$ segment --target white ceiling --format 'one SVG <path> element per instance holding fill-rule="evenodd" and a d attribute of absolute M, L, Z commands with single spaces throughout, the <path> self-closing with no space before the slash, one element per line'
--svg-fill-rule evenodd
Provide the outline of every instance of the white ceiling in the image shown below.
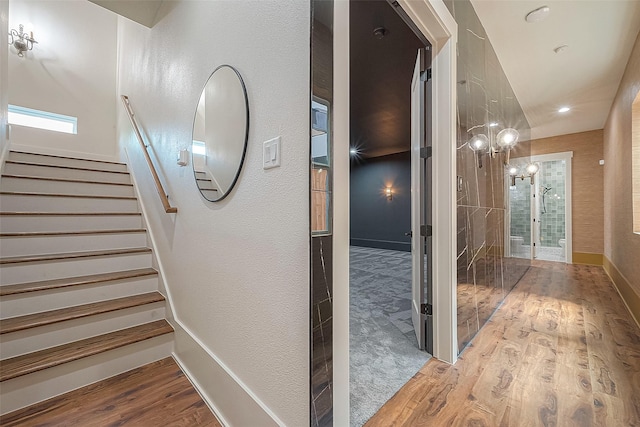
<path fill-rule="evenodd" d="M 506 74 L 530 124 L 532 138 L 540 138 L 603 128 L 640 27 L 640 1 L 606 0 L 508 0 L 471 0 L 476 12 L 486 31 Z M 544 5 L 551 7 L 551 13 L 543 22 L 527 23 L 525 17 L 527 13 Z M 569 45 L 568 49 L 559 55 L 553 49 L 561 45 Z M 572 108 L 570 112 L 563 114 L 557 112 L 558 108 L 566 105 Z"/>
<path fill-rule="evenodd" d="M 157 22 L 159 10 L 164 0 L 88 0 L 96 4 L 150 28 Z"/>

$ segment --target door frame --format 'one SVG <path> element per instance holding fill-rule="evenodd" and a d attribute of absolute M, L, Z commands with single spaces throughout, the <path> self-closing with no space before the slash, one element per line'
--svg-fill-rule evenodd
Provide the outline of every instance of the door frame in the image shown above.
<path fill-rule="evenodd" d="M 565 237 L 566 241 L 565 250 L 565 262 L 572 265 L 572 251 L 573 249 L 572 240 L 572 165 L 573 151 L 568 151 L 541 155 L 534 155 L 529 158 L 531 163 L 538 162 L 553 161 L 564 160 L 566 169 L 565 186 Z M 509 190 L 509 174 L 505 170 L 505 199 L 506 203 L 505 210 L 505 255 L 511 257 L 510 236 L 511 226 L 511 193 Z M 533 244 L 535 240 L 534 233 L 534 227 L 539 228 L 538 221 L 533 222 L 536 212 L 537 196 L 534 201 L 533 193 L 538 194 L 537 190 L 539 178 L 536 173 L 535 180 L 535 184 L 530 191 L 530 210 L 531 236 L 530 240 L 531 250 L 530 260 L 534 260 L 535 256 Z M 521 160 L 524 164 L 528 163 L 525 158 L 518 158 L 513 160 Z"/>
<path fill-rule="evenodd" d="M 456 160 L 456 64 L 457 24 L 442 0 L 398 0 L 399 4 L 416 26 L 431 43 L 433 79 L 432 105 L 438 107 L 432 109 L 433 202 L 432 207 L 433 229 L 433 302 L 434 357 L 453 364 L 458 358 L 457 334 L 456 267 L 456 194 L 455 190 Z M 334 333 L 333 338 L 334 420 L 336 425 L 348 425 L 350 413 L 349 402 L 349 157 L 349 0 L 336 0 L 334 4 L 334 108 L 334 182 L 340 182 L 334 189 L 334 239 L 333 280 L 334 285 L 333 304 Z"/>
<path fill-rule="evenodd" d="M 538 162 L 557 161 L 561 160 L 565 161 L 565 238 L 566 242 L 565 247 L 565 262 L 572 265 L 572 250 L 573 248 L 572 241 L 572 165 L 573 151 L 566 152 L 562 152 L 531 156 L 531 162 Z M 534 190 L 538 195 L 539 181 L 538 177 L 536 174 L 536 184 Z M 532 241 L 535 241 L 533 230 L 533 222 L 532 225 Z M 536 227 L 539 229 L 538 221 L 536 221 Z"/>

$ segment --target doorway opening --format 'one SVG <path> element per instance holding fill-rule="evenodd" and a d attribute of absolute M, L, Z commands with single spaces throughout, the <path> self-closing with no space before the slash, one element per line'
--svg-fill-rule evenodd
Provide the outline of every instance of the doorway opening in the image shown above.
<path fill-rule="evenodd" d="M 430 359 L 431 332 L 427 314 L 422 312 L 426 307 L 430 296 L 429 287 L 430 239 L 426 230 L 430 222 L 426 215 L 429 211 L 430 158 L 427 154 L 428 138 L 428 60 L 431 56 L 425 39 L 417 36 L 390 3 L 377 1 L 350 2 L 350 231 L 350 386 L 351 426 L 361 426 Z"/>
<path fill-rule="evenodd" d="M 514 257 L 568 263 L 572 263 L 571 183 L 571 166 L 572 152 L 564 152 L 531 157 L 531 162 L 536 163 L 539 168 L 533 181 L 516 179 L 514 184 L 508 188 L 509 203 L 509 253 Z"/>

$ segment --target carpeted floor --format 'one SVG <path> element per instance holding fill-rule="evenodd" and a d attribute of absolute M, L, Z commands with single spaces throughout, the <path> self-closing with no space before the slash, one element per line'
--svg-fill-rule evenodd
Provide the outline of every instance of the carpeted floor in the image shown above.
<path fill-rule="evenodd" d="M 411 321 L 411 253 L 359 247 L 351 247 L 350 254 L 350 384 L 351 426 L 361 426 L 415 374 L 431 358 L 429 354 L 418 349 L 415 335 Z"/>

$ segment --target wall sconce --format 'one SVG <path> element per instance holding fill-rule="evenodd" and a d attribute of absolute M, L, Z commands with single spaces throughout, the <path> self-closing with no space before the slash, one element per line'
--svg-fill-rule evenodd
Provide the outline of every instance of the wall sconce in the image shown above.
<path fill-rule="evenodd" d="M 482 168 L 482 154 L 486 152 L 490 146 L 490 142 L 486 135 L 482 134 L 474 135 L 469 142 L 469 147 L 477 154 L 478 158 L 478 168 Z"/>
<path fill-rule="evenodd" d="M 496 137 L 496 143 L 499 150 L 498 151 L 506 152 L 505 165 L 509 164 L 510 154 L 511 149 L 513 149 L 517 143 L 519 139 L 519 133 L 516 129 L 510 128 L 505 128 L 498 133 Z M 496 150 L 491 155 L 495 157 Z"/>
<path fill-rule="evenodd" d="M 473 136 L 469 141 L 469 146 L 478 156 L 478 167 L 482 169 L 482 154 L 488 152 L 492 158 L 495 158 L 497 153 L 502 152 L 506 152 L 506 158 L 503 164 L 508 165 L 510 157 L 510 152 L 516 145 L 519 139 L 519 133 L 516 129 L 510 128 L 506 128 L 497 133 L 493 142 L 484 134 L 478 134 Z M 491 124 L 489 127 L 493 127 Z"/>
<path fill-rule="evenodd" d="M 393 197 L 393 190 L 391 186 L 385 188 L 385 194 L 387 198 L 388 201 L 391 201 Z"/>
<path fill-rule="evenodd" d="M 539 171 L 539 165 L 536 163 L 528 163 L 521 174 L 518 168 L 519 167 L 507 165 L 508 170 L 511 180 L 511 185 L 512 187 L 516 185 L 515 179 L 519 177 L 522 181 L 526 178 L 530 178 L 532 186 L 535 183 L 534 178 L 535 174 Z"/>
<path fill-rule="evenodd" d="M 25 57 L 23 52 L 33 49 L 34 44 L 38 43 L 33 36 L 33 31 L 30 31 L 27 35 L 27 32 L 24 32 L 24 27 L 21 23 L 19 26 L 19 30 L 12 29 L 9 33 L 9 44 L 13 45 L 17 51 L 18 57 Z"/>

